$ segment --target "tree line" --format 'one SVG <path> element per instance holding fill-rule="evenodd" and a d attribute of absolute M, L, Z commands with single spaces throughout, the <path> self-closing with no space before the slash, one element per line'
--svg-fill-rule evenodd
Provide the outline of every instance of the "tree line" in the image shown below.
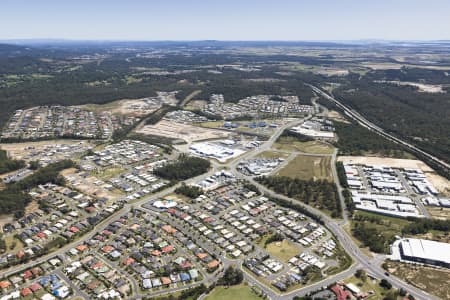
<path fill-rule="evenodd" d="M 154 174 L 162 178 L 173 181 L 179 181 L 188 179 L 202 174 L 206 172 L 210 167 L 210 161 L 197 157 L 190 156 L 185 154 L 181 154 L 177 160 L 173 162 L 170 162 L 154 170 Z"/>
<path fill-rule="evenodd" d="M 59 172 L 67 168 L 73 167 L 75 165 L 73 161 L 69 160 L 65 160 L 45 166 L 37 170 L 37 171 L 18 182 L 7 184 L 5 189 L 0 191 L 0 211 L 5 214 L 14 213 L 16 217 L 22 217 L 26 206 L 31 200 L 31 196 L 27 192 L 38 185 L 47 183 L 64 184 L 64 179 L 59 174 Z"/>
<path fill-rule="evenodd" d="M 295 179 L 283 176 L 263 176 L 255 178 L 257 181 L 276 192 L 301 201 L 316 208 L 330 211 L 332 218 L 341 217 L 342 213 L 342 209 L 338 194 L 336 184 L 323 180 L 307 180 Z"/>
<path fill-rule="evenodd" d="M 10 159 L 7 154 L 8 153 L 4 150 L 0 150 L 0 174 L 2 174 L 17 170 L 25 167 L 26 163 L 22 160 L 18 160 Z"/>

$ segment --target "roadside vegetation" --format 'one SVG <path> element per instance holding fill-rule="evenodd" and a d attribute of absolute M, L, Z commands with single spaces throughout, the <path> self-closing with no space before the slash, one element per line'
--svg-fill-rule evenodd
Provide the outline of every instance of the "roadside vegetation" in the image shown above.
<path fill-rule="evenodd" d="M 446 240 L 446 234 L 450 229 L 450 220 L 428 219 L 423 219 L 411 218 L 403 219 L 383 216 L 367 212 L 358 211 L 354 213 L 352 220 L 351 232 L 355 238 L 362 242 L 361 247 L 368 247 L 370 251 L 378 253 L 390 253 L 390 246 L 397 236 L 402 236 L 421 237 L 421 235 L 428 234 L 428 239 L 439 240 Z"/>
<path fill-rule="evenodd" d="M 7 156 L 7 152 L 4 150 L 0 150 L 0 174 L 2 174 L 17 170 L 21 168 L 25 167 L 25 162 L 21 160 L 17 160 L 11 159 Z"/>

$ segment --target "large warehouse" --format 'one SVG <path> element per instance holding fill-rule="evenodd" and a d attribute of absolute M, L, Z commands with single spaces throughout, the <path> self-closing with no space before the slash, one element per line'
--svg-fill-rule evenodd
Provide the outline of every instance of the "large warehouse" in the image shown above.
<path fill-rule="evenodd" d="M 402 260 L 406 260 L 421 263 L 450 268 L 450 244 L 428 240 L 409 238 L 400 240 L 398 244 L 400 255 Z"/>

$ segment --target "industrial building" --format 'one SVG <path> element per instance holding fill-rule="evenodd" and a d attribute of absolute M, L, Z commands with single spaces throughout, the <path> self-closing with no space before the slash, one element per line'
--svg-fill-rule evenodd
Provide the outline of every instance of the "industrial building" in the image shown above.
<path fill-rule="evenodd" d="M 397 217 L 420 217 L 423 215 L 419 215 L 417 208 L 413 201 L 409 197 L 397 195 L 369 194 L 371 193 L 359 193 L 356 191 L 352 191 L 352 199 L 354 204 L 357 209 L 369 211 Z"/>
<path fill-rule="evenodd" d="M 429 240 L 410 238 L 396 240 L 392 246 L 392 252 L 391 259 L 427 264 L 441 267 L 450 268 L 450 244 Z"/>

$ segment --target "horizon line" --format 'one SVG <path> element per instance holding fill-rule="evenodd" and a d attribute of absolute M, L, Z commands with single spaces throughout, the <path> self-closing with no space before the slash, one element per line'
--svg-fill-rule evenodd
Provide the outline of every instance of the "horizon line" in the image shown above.
<path fill-rule="evenodd" d="M 0 42 L 15 41 L 71 41 L 110 42 L 355 42 L 359 41 L 361 42 L 368 41 L 391 42 L 450 42 L 450 39 L 394 39 L 372 38 L 346 39 L 275 39 L 254 39 L 256 40 L 248 39 L 100 39 L 102 38 L 96 39 L 87 38 L 83 39 L 73 38 L 10 38 L 4 39 L 0 38 Z"/>

